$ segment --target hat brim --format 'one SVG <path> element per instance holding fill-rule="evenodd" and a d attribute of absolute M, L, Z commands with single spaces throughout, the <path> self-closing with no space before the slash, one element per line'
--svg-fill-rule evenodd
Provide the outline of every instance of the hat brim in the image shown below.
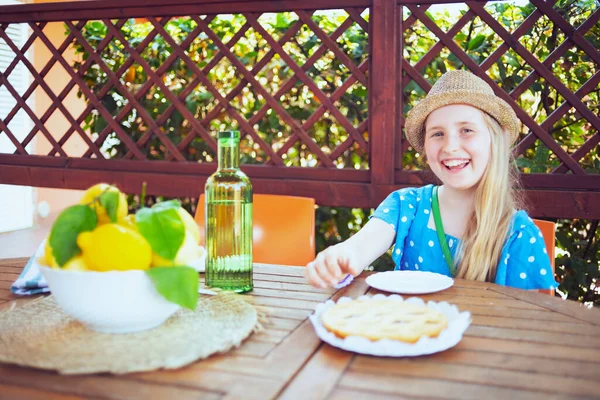
<path fill-rule="evenodd" d="M 424 148 L 424 124 L 430 113 L 444 106 L 456 104 L 464 104 L 472 106 L 481 110 L 492 116 L 509 135 L 512 143 L 517 139 L 519 131 L 519 120 L 514 111 L 505 101 L 494 95 L 489 95 L 482 93 L 478 93 L 467 91 L 451 91 L 428 96 L 414 107 L 410 110 L 405 121 L 405 130 L 406 136 L 411 146 L 421 154 Z"/>

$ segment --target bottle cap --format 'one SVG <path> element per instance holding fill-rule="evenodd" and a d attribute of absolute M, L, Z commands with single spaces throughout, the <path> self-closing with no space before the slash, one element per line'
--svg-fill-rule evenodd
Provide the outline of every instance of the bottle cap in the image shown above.
<path fill-rule="evenodd" d="M 233 131 L 220 131 L 218 134 L 218 139 L 238 139 L 240 138 L 240 134 L 239 131 L 231 130 Z"/>

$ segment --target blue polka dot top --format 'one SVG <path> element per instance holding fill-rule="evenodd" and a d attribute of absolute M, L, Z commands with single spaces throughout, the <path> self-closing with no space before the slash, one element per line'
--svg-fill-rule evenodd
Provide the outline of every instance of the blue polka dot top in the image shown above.
<path fill-rule="evenodd" d="M 435 229 L 428 226 L 431 213 L 432 192 L 433 184 L 418 188 L 406 188 L 391 193 L 378 207 L 372 216 L 380 219 L 391 225 L 396 231 L 395 243 L 392 252 L 392 258 L 398 270 L 416 270 L 433 272 L 451 276 L 443 255 Z M 524 210 L 515 213 L 508 237 L 504 246 L 494 283 L 524 289 L 553 289 L 558 286 L 554 278 L 542 234 Z M 454 258 L 461 240 L 446 234 L 446 240 Z"/>

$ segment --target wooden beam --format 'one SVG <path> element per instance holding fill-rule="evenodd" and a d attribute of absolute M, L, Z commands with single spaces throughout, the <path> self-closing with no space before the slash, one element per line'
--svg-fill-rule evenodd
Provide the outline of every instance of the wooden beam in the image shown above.
<path fill-rule="evenodd" d="M 157 16 L 155 17 L 228 13 L 255 12 L 273 12 L 295 10 L 313 10 L 336 9 L 352 7 L 367 7 L 371 6 L 371 0 L 238 0 L 234 1 L 220 0 L 178 0 L 171 2 L 167 0 L 114 0 L 104 1 L 78 1 L 61 3 L 29 4 L 6 6 L 0 6 L 0 23 L 9 23 L 76 20 L 84 19 L 95 20 L 106 18 L 127 18 Z"/>
<path fill-rule="evenodd" d="M 519 178 L 524 189 L 532 190 L 581 191 L 600 191 L 600 174 L 595 174 L 579 175 L 556 173 L 551 174 L 521 174 Z M 431 171 L 396 171 L 395 176 L 395 183 L 400 185 L 421 186 L 430 183 L 437 183 L 436 179 Z"/>
<path fill-rule="evenodd" d="M 162 8 L 192 6 L 209 7 L 220 6 L 220 11 L 237 12 L 231 5 L 254 5 L 254 8 L 264 7 L 268 8 L 273 7 L 284 10 L 301 9 L 339 9 L 351 7 L 368 7 L 372 4 L 372 0 L 234 0 L 144 0 L 94 0 L 90 1 L 73 1 L 58 3 L 54 2 L 29 4 L 0 6 L 0 22 L 28 22 L 32 20 L 40 21 L 52 13 L 60 13 L 67 20 L 73 14 L 85 11 L 138 9 L 143 10 L 141 17 L 146 17 L 152 15 L 161 16 L 153 11 Z M 454 3 L 457 0 L 404 0 L 400 4 L 431 4 Z M 22 18 L 27 15 L 36 17 L 18 21 L 14 18 Z M 476 0 L 476 2 L 487 3 L 487 0 Z"/>
<path fill-rule="evenodd" d="M 84 170 L 100 170 L 120 172 L 139 172 L 148 174 L 155 173 L 175 174 L 179 175 L 194 174 L 209 176 L 216 170 L 216 163 L 147 161 L 131 160 L 119 160 L 115 159 L 105 160 L 75 157 L 71 158 L 28 155 L 0 154 L 0 166 L 7 165 L 35 167 L 51 167 Z M 370 173 L 366 170 L 327 168 L 280 167 L 271 165 L 242 165 L 242 170 L 254 177 L 269 178 L 304 179 L 329 181 L 360 182 L 369 183 Z"/>
<path fill-rule="evenodd" d="M 148 183 L 148 193 L 170 197 L 197 197 L 203 192 L 205 182 L 210 173 L 174 173 L 139 171 L 129 171 L 101 169 L 87 169 L 72 167 L 17 165 L 0 164 L 0 184 L 7 184 L 70 189 L 84 189 L 98 182 L 108 182 L 116 184 L 126 193 L 140 193 L 143 181 Z M 377 185 L 366 182 L 319 181 L 304 179 L 290 179 L 284 168 L 278 177 L 259 177 L 249 173 L 255 193 L 270 193 L 314 197 L 318 205 L 327 206 L 357 207 L 364 208 L 375 207 L 391 192 L 400 188 L 414 185 L 401 184 L 391 185 Z M 571 218 L 600 219 L 600 191 L 589 191 L 525 190 L 531 216 L 541 218 Z"/>
<path fill-rule="evenodd" d="M 391 184 L 394 180 L 394 172 L 395 156 L 401 154 L 395 152 L 395 141 L 398 124 L 398 89 L 397 85 L 398 75 L 398 42 L 402 39 L 399 30 L 399 8 L 395 0 L 374 0 L 371 10 L 370 37 L 371 48 L 369 82 L 369 98 L 370 166 L 372 174 L 372 182 L 376 184 Z"/>

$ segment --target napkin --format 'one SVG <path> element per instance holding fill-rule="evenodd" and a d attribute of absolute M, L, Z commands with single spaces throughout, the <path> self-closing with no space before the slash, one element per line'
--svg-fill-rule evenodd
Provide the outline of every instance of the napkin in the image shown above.
<path fill-rule="evenodd" d="M 39 264 L 37 260 L 39 257 L 43 257 L 44 253 L 45 239 L 40 245 L 33 256 L 28 261 L 21 274 L 11 286 L 11 292 L 17 295 L 31 295 L 50 292 L 46 281 L 39 268 Z"/>
<path fill-rule="evenodd" d="M 340 289 L 349 285 L 354 279 L 352 275 L 348 274 L 345 278 L 341 280 L 338 284 L 334 285 L 334 288 L 339 289 Z"/>

